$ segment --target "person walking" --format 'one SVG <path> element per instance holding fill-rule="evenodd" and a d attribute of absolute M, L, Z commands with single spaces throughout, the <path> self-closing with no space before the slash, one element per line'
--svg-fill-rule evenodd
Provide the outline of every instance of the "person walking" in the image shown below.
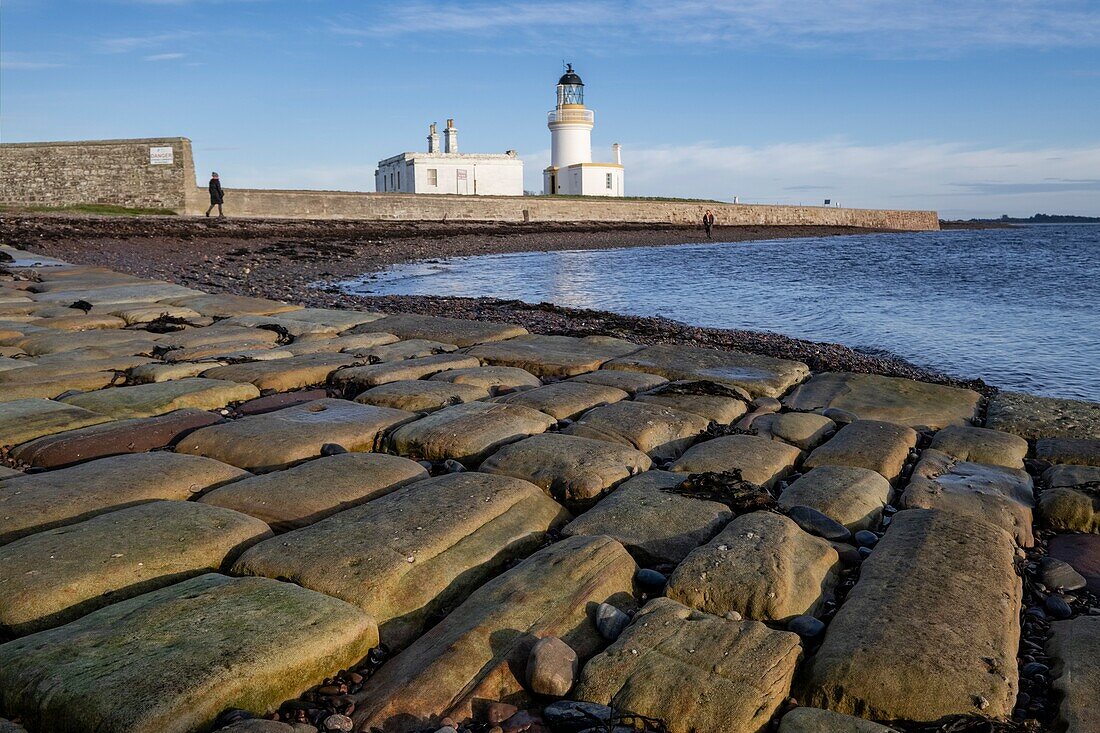
<path fill-rule="evenodd" d="M 714 224 L 715 218 L 712 212 L 708 208 L 703 217 L 703 225 L 708 239 L 711 239 L 712 233 L 712 228 Z"/>
<path fill-rule="evenodd" d="M 219 218 L 225 218 L 223 211 L 224 196 L 224 192 L 221 185 L 218 173 L 213 171 L 208 187 L 210 198 L 210 206 L 206 211 L 205 216 L 209 217 L 212 209 L 217 205 Z"/>

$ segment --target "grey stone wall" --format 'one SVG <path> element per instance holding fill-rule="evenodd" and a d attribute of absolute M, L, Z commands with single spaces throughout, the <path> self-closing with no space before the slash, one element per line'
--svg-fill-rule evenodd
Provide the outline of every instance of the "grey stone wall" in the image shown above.
<path fill-rule="evenodd" d="M 713 211 L 718 225 L 826 225 L 920 231 L 939 229 L 936 211 L 880 210 L 795 206 L 646 201 L 601 198 L 515 197 L 464 196 L 243 189 L 226 189 L 226 215 L 243 217 L 441 221 L 452 220 L 471 221 L 624 222 L 691 224 L 699 222 L 707 208 Z M 201 199 L 188 213 L 201 214 L 207 205 Z"/>
<path fill-rule="evenodd" d="M 190 198 L 197 195 L 195 173 L 190 141 L 184 137 L 117 140 L 0 144 L 0 203 L 28 205 L 64 206 L 78 204 L 110 204 L 133 207 L 170 209 L 181 213 L 187 209 Z M 173 152 L 171 164 L 151 164 L 149 149 L 171 147 Z"/>

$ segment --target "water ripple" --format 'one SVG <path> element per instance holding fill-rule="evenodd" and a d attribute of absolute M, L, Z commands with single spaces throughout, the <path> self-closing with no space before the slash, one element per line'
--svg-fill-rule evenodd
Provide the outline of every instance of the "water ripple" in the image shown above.
<path fill-rule="evenodd" d="M 962 377 L 980 377 L 1001 387 L 1047 395 L 1100 400 L 1100 225 L 1067 225 L 726 243 L 480 256 L 398 266 L 378 276 L 344 284 L 350 293 L 393 294 L 507 298 L 647 316 L 658 315 L 701 326 L 771 331 L 801 338 L 889 351 L 924 366 Z"/>

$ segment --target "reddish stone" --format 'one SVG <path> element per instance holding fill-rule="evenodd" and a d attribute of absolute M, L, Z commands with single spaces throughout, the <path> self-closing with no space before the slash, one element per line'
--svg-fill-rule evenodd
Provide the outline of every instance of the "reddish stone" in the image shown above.
<path fill-rule="evenodd" d="M 185 408 L 154 417 L 122 420 L 45 436 L 20 445 L 13 451 L 12 456 L 18 461 L 31 466 L 54 469 L 69 466 L 104 457 L 132 453 L 140 453 L 172 445 L 193 430 L 220 422 L 223 418 L 217 414 L 194 408 Z"/>
<path fill-rule="evenodd" d="M 1068 563 L 1087 580 L 1087 590 L 1093 593 L 1100 594 L 1100 534 L 1060 534 L 1051 539 L 1048 546 L 1048 555 Z"/>
<path fill-rule="evenodd" d="M 237 412 L 244 416 L 262 414 L 328 397 L 325 388 L 282 393 L 264 396 L 250 400 L 241 404 L 237 408 Z"/>

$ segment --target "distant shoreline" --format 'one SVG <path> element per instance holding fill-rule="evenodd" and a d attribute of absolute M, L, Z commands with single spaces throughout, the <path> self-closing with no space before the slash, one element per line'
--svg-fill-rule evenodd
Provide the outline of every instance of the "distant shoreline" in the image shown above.
<path fill-rule="evenodd" d="M 102 266 L 131 274 L 170 281 L 207 291 L 266 297 L 310 306 L 420 313 L 468 319 L 515 322 L 537 333 L 572 335 L 611 335 L 643 343 L 689 344 L 801 360 L 817 371 L 846 371 L 872 373 L 970 387 L 988 395 L 996 390 L 979 380 L 959 380 L 887 354 L 868 354 L 837 344 L 796 339 L 775 333 L 700 327 L 664 319 L 498 299 L 406 296 L 357 296 L 344 293 L 335 283 L 402 263 L 487 254 L 643 247 L 897 232 L 846 227 L 777 226 L 715 227 L 713 240 L 707 240 L 700 227 L 619 225 L 507 224 L 249 220 L 229 219 L 222 222 L 191 218 L 161 217 L 117 218 L 0 214 L 0 221 L 11 244 L 76 263 Z"/>

